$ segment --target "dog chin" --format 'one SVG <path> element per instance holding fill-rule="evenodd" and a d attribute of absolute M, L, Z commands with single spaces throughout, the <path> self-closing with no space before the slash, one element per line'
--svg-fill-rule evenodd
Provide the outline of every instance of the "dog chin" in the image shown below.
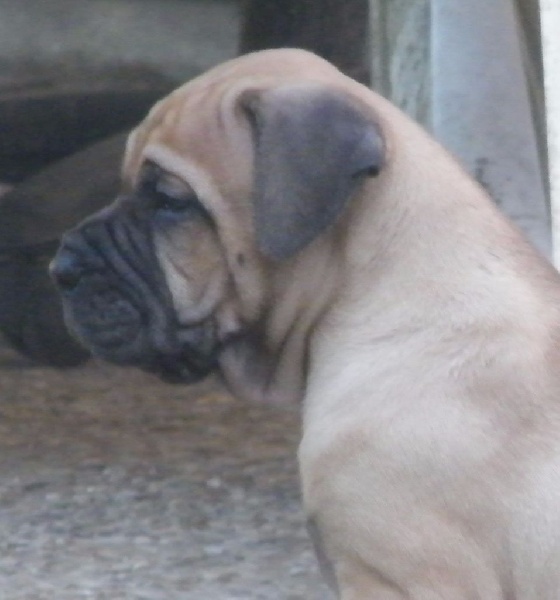
<path fill-rule="evenodd" d="M 161 354 L 153 356 L 148 363 L 139 365 L 142 370 L 154 374 L 167 383 L 180 384 L 192 384 L 202 380 L 212 372 L 215 368 L 215 361 L 193 361 L 189 351 L 186 355 L 180 354 L 170 355 Z"/>
<path fill-rule="evenodd" d="M 122 345 L 115 347 L 110 347 L 95 345 L 90 342 L 87 346 L 94 356 L 111 363 L 121 366 L 135 367 L 155 375 L 166 382 L 188 384 L 195 383 L 203 379 L 216 369 L 216 363 L 215 357 L 200 355 L 188 347 L 180 348 L 173 352 L 158 352 L 157 350 L 148 348 L 140 353 L 135 346 Z"/>
<path fill-rule="evenodd" d="M 96 357 L 117 365 L 135 367 L 155 375 L 169 383 L 191 384 L 200 381 L 214 371 L 217 365 L 216 352 L 210 340 L 200 340 L 206 337 L 199 332 L 189 332 L 181 336 L 181 331 L 176 332 L 172 339 L 154 340 L 144 330 L 137 330 L 136 335 L 116 336 L 115 331 L 100 333 L 86 332 L 80 327 L 73 327 L 80 340 Z M 199 342 L 200 346 L 189 343 L 194 341 Z M 189 341 L 181 340 L 181 337 L 188 337 Z"/>

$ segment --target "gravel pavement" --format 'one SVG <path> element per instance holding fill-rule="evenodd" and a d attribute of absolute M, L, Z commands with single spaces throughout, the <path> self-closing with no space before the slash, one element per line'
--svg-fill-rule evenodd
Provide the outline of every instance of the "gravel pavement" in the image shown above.
<path fill-rule="evenodd" d="M 5 349 L 0 349 L 0 600 L 25 600 L 138 599 L 145 600 L 324 600 L 330 597 L 320 580 L 309 540 L 306 535 L 297 482 L 296 449 L 299 436 L 299 412 L 245 404 L 230 397 L 214 380 L 192 387 L 166 385 L 146 374 L 91 362 L 84 367 L 67 371 L 29 367 Z"/>

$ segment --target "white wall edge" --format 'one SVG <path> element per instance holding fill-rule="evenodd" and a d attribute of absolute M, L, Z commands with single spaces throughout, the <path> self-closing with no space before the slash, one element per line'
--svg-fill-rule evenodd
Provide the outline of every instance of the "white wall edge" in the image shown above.
<path fill-rule="evenodd" d="M 554 265 L 560 268 L 560 0 L 540 0 L 541 20 L 541 33 L 543 52 L 543 59 L 545 86 L 545 93 L 549 181 L 552 225 Z"/>

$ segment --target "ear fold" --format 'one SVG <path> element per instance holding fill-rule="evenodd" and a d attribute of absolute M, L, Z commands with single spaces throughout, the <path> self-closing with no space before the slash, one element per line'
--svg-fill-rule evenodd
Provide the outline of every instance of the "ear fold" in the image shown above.
<path fill-rule="evenodd" d="M 317 85 L 300 85 L 252 92 L 245 97 L 243 104 L 249 114 L 255 137 L 255 162 L 254 207 L 257 242 L 260 249 L 269 258 L 280 260 L 288 258 L 302 249 L 337 219 L 363 178 L 378 174 L 383 162 L 383 142 L 377 127 L 340 91 Z"/>

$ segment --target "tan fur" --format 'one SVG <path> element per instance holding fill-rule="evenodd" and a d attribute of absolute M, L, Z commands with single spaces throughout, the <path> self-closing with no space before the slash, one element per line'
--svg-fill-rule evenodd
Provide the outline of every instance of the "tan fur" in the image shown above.
<path fill-rule="evenodd" d="M 560 282 L 556 273 L 497 210 L 485 194 L 438 144 L 392 105 L 312 54 L 296 50 L 275 50 L 249 55 L 224 64 L 182 87 L 158 104 L 130 139 L 124 165 L 125 180 L 134 188 L 142 162 L 148 158 L 193 189 L 216 221 L 215 231 L 197 230 L 198 225 L 180 225 L 155 240 L 178 313 L 198 319 L 211 311 L 222 337 L 254 326 L 260 341 L 256 348 L 222 354 L 221 369 L 226 383 L 236 393 L 254 400 L 303 402 L 304 433 L 299 453 L 304 502 L 325 567 L 341 600 L 551 600 L 560 597 L 560 381 L 559 334 Z M 293 84 L 296 93 L 300 82 L 316 82 L 348 94 L 380 126 L 386 145 L 385 165 L 377 178 L 368 179 L 336 224 L 290 260 L 270 262 L 256 250 L 251 203 L 254 149 L 249 125 L 239 106 L 239 97 L 252 91 Z"/>

